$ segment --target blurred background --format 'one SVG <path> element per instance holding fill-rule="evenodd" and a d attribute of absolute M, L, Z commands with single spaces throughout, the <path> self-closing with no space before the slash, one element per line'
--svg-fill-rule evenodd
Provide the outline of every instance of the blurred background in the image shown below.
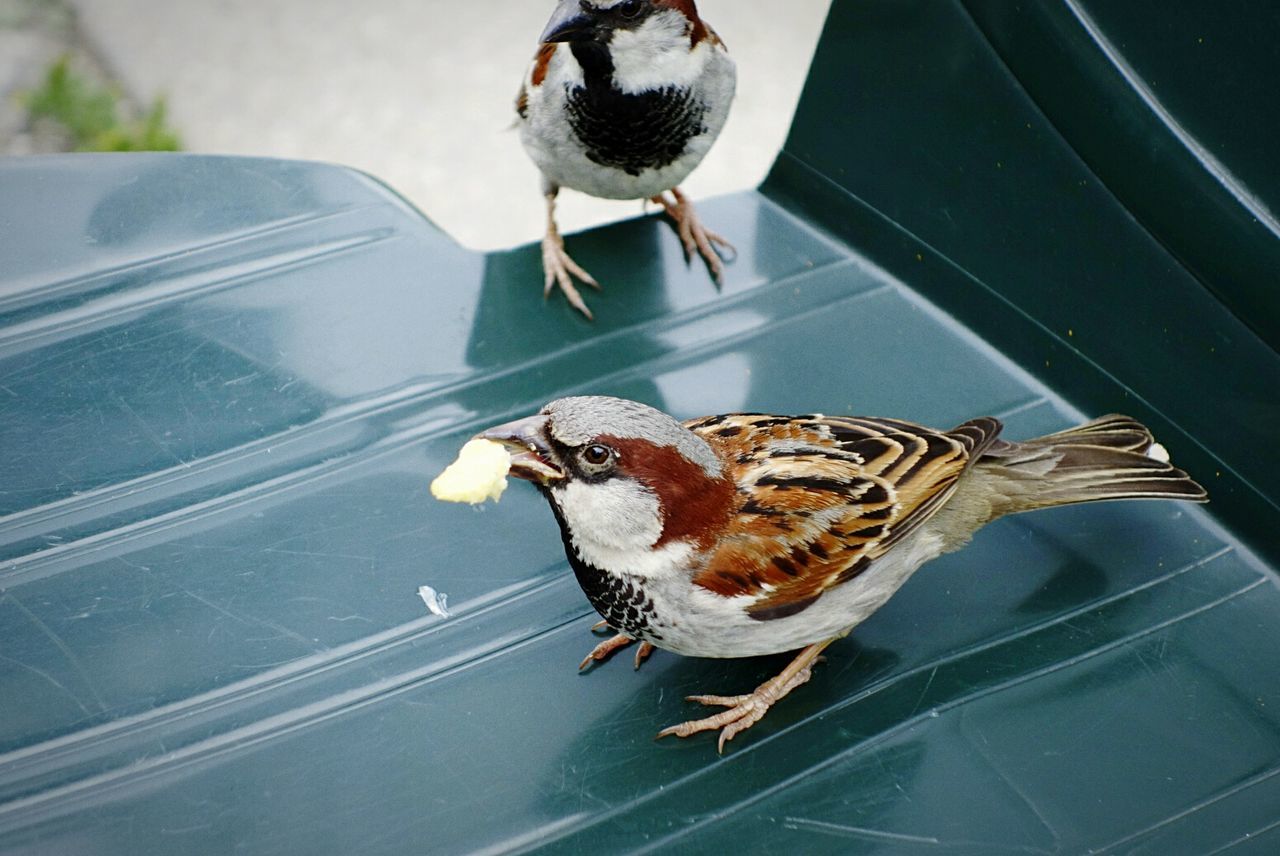
<path fill-rule="evenodd" d="M 387 182 L 464 245 L 478 249 L 503 248 L 539 239 L 544 225 L 538 176 L 512 130 L 514 96 L 555 0 L 365 0 L 191 0 L 0 0 L 0 155 L 73 150 L 170 149 L 330 161 L 356 167 Z M 758 185 L 783 143 L 831 0 L 699 0 L 699 12 L 721 35 L 739 65 L 738 97 L 725 130 L 712 152 L 684 186 L 697 199 Z M 642 203 L 602 201 L 566 191 L 558 211 L 565 232 L 638 215 Z"/>

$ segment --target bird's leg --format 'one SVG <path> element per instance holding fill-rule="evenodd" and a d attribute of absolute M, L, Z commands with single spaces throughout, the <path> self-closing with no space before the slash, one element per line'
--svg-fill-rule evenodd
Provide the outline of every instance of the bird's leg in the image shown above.
<path fill-rule="evenodd" d="M 601 662 L 609 658 L 616 650 L 626 647 L 637 640 L 625 634 L 619 633 L 599 643 L 583 660 L 578 667 L 580 671 L 593 662 Z M 641 642 L 635 653 L 635 669 L 639 669 L 652 653 L 654 646 L 648 642 Z M 596 630 L 603 626 L 607 627 L 607 622 L 600 622 L 591 629 Z"/>
<path fill-rule="evenodd" d="M 687 261 L 691 260 L 696 251 L 704 258 L 713 277 L 717 283 L 722 281 L 723 263 L 716 246 L 723 247 L 736 257 L 736 249 L 722 236 L 703 227 L 696 214 L 693 204 L 678 187 L 670 190 L 671 200 L 665 193 L 651 198 L 652 202 L 662 206 L 667 214 L 675 221 Z"/>
<path fill-rule="evenodd" d="M 665 729 L 658 734 L 658 738 L 674 735 L 684 738 L 699 732 L 721 729 L 717 750 L 722 754 L 725 743 L 763 718 L 773 704 L 810 679 L 811 669 L 824 649 L 836 640 L 834 638 L 810 645 L 802 650 L 780 674 L 762 684 L 753 693 L 736 696 L 717 696 L 711 695 L 689 696 L 687 700 L 706 705 L 724 706 L 729 709 L 704 719 L 688 721 Z"/>
<path fill-rule="evenodd" d="M 547 210 L 547 226 L 546 233 L 542 241 L 542 257 L 544 272 L 544 298 L 550 295 L 553 285 L 558 285 L 564 293 L 570 304 L 581 312 L 589 319 L 594 319 L 592 314 L 581 297 L 573 282 L 574 276 L 596 289 L 601 288 L 594 278 L 570 258 L 564 247 L 564 242 L 555 220 L 555 202 L 557 191 L 552 189 L 545 194 Z"/>

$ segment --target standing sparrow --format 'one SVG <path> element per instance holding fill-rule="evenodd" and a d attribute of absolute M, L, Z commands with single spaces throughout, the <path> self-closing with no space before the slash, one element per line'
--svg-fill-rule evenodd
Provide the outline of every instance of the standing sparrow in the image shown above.
<path fill-rule="evenodd" d="M 1205 489 L 1168 463 L 1168 455 L 1145 427 L 1127 416 L 1110 415 L 1062 432 L 1022 442 L 1000 440 L 1001 423 L 993 417 L 977 418 L 945 432 L 894 419 L 812 415 L 782 416 L 748 413 L 706 417 L 682 423 L 644 404 L 609 397 L 572 397 L 551 402 L 539 414 L 483 432 L 480 437 L 508 446 L 512 475 L 532 481 L 551 503 L 575 575 L 597 612 L 620 634 L 596 647 L 583 665 L 639 639 L 638 663 L 655 646 L 688 656 L 730 658 L 771 654 L 804 647 L 785 670 L 747 695 L 690 697 L 691 701 L 728 708 L 716 715 L 666 728 L 659 737 L 721 729 L 718 747 L 762 718 L 772 704 L 806 681 L 821 651 L 872 614 L 926 561 L 964 546 L 978 528 L 1006 513 L 1107 499 L 1160 498 L 1206 501 Z"/>
<path fill-rule="evenodd" d="M 733 249 L 722 237 L 702 227 L 689 200 L 677 187 L 702 160 L 724 126 L 735 91 L 736 69 L 718 35 L 698 16 L 693 0 L 561 0 L 540 39 L 541 44 L 519 92 L 516 107 L 522 144 L 542 173 L 547 210 L 547 231 L 542 243 L 546 295 L 557 283 L 572 305 L 588 317 L 592 316 L 574 285 L 573 276 L 598 289 L 600 285 L 568 256 L 554 217 L 556 195 L 562 186 L 608 199 L 651 199 L 675 219 L 687 258 L 700 252 L 718 282 L 723 266 L 713 244 Z"/>

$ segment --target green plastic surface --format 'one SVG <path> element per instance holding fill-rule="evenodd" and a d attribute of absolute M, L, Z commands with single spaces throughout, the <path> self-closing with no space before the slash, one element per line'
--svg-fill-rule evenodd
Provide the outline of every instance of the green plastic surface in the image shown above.
<path fill-rule="evenodd" d="M 1000 853 L 1277 853 L 1280 843 L 1280 594 L 1277 590 L 1280 374 L 1267 280 L 1215 273 L 1205 241 L 1218 230 L 1261 266 L 1276 253 L 1275 237 L 1242 225 L 1192 158 L 1138 163 L 1141 140 L 1114 137 L 1150 180 L 1120 183 L 1105 128 L 1160 130 L 1089 58 L 1078 5 L 836 0 L 788 145 L 763 189 L 705 202 L 702 215 L 741 250 L 719 293 L 657 216 L 570 236 L 570 252 L 606 284 L 591 325 L 557 299 L 544 303 L 536 247 L 482 256 L 462 250 L 377 182 L 335 166 L 158 154 L 0 160 L 0 854 L 613 852 Z M 786 657 L 714 662 L 658 653 L 637 673 L 622 659 L 577 675 L 594 619 L 565 562 L 553 519 L 534 491 L 515 483 L 499 505 L 473 509 L 431 501 L 426 486 L 473 431 L 584 390 L 643 399 L 683 417 L 734 409 L 870 413 L 945 425 L 990 412 L 1023 438 L 1114 408 L 1140 417 L 1212 494 L 1209 507 L 1132 502 L 1059 509 L 996 522 L 967 549 L 923 568 L 888 605 L 831 650 L 814 677 L 717 758 L 713 738 L 652 742 L 657 729 L 696 714 L 685 693 L 745 691 L 777 670 Z M 1088 5 L 1094 27 L 1157 81 L 1164 109 L 1260 200 L 1275 199 L 1276 155 L 1233 126 L 1168 56 L 1187 30 Z M 1051 60 L 1100 82 L 1093 96 L 1044 94 Z M 1260 69 L 1276 44 L 1243 38 L 1213 60 L 1232 69 Z M 1206 222 L 1202 234 L 1157 219 L 1170 186 Z M 448 594 L 449 618 L 430 615 L 415 592 L 424 584 Z"/>

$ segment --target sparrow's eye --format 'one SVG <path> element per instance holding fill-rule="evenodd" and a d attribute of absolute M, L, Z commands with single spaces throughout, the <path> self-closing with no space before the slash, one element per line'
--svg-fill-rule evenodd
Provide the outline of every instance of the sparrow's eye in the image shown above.
<path fill-rule="evenodd" d="M 617 7 L 621 16 L 625 19 L 634 19 L 639 16 L 642 9 L 643 3 L 639 0 L 628 0 Z"/>
<path fill-rule="evenodd" d="M 614 451 L 607 446 L 599 444 L 593 444 L 584 448 L 581 454 L 581 459 L 588 469 L 593 472 L 600 472 L 611 464 L 614 458 Z"/>

